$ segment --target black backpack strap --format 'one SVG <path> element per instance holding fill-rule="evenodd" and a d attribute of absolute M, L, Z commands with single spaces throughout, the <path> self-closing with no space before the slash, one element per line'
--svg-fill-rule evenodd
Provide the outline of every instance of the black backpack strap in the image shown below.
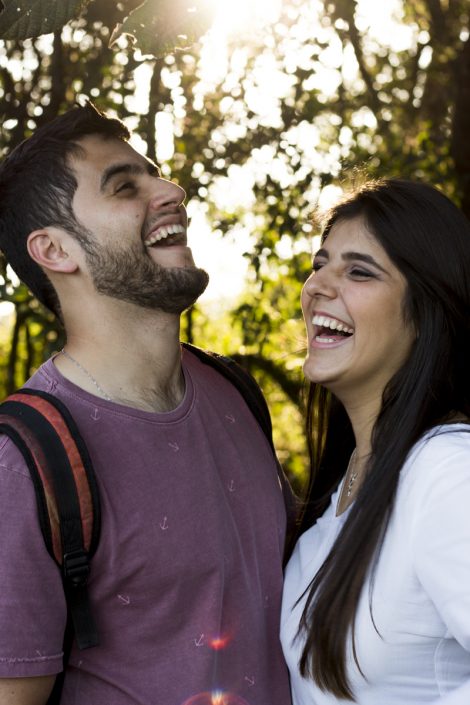
<path fill-rule="evenodd" d="M 269 409 L 263 394 L 255 379 L 243 368 L 231 358 L 199 348 L 188 343 L 182 343 L 183 347 L 195 355 L 203 362 L 214 368 L 235 386 L 238 390 L 263 431 L 270 445 L 274 455 L 279 479 L 285 502 L 288 526 L 287 531 L 288 539 L 295 530 L 298 513 L 299 505 L 275 452 L 272 433 L 272 424 Z"/>
<path fill-rule="evenodd" d="M 67 664 L 68 664 L 73 644 L 74 634 L 74 629 L 73 622 L 70 616 L 70 611 L 69 611 L 64 635 L 63 646 L 63 669 L 56 677 L 53 688 L 45 705 L 60 705 L 61 697 L 64 684 Z"/>
<path fill-rule="evenodd" d="M 87 589 L 90 559 L 97 547 L 100 527 L 100 508 L 98 490 L 90 459 L 86 447 L 73 419 L 65 406 L 53 396 L 44 392 L 22 388 L 0 405 L 0 432 L 9 436 L 21 452 L 30 472 L 36 495 L 39 521 L 47 550 L 61 570 L 69 617 L 71 621 L 66 630 L 69 635 L 73 631 L 78 648 L 85 649 L 98 644 L 97 631 L 90 607 Z M 64 659 L 66 664 L 72 640 L 69 636 L 68 643 L 64 643 Z"/>
<path fill-rule="evenodd" d="M 272 435 L 272 426 L 270 414 L 266 401 L 255 379 L 243 368 L 231 358 L 212 352 L 203 350 L 188 343 L 183 343 L 182 346 L 195 355 L 203 362 L 213 367 L 233 384 L 239 391 L 261 427 L 274 453 L 274 447 Z"/>

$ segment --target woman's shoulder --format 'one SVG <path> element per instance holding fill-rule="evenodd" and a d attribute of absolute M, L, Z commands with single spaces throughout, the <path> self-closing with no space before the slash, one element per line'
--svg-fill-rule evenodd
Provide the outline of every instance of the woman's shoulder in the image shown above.
<path fill-rule="evenodd" d="M 404 465 L 402 472 L 402 484 L 407 493 L 418 492 L 422 493 L 425 487 L 434 492 L 439 490 L 444 484 L 448 489 L 452 486 L 458 487 L 463 481 L 470 488 L 470 423 L 460 422 L 438 425 L 427 431 L 411 450 Z"/>
<path fill-rule="evenodd" d="M 409 458 L 422 458 L 431 455 L 441 457 L 442 454 L 448 455 L 449 451 L 455 451 L 470 452 L 470 419 L 468 422 L 464 421 L 459 421 L 438 425 L 425 432 L 412 449 Z"/>

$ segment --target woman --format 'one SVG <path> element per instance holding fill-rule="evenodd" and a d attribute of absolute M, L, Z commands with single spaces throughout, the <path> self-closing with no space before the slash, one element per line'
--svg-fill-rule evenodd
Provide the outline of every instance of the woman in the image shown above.
<path fill-rule="evenodd" d="M 286 571 L 281 634 L 286 659 L 290 668 L 294 705 L 325 705 L 354 700 L 360 705 L 470 704 L 470 224 L 461 212 L 435 188 L 417 183 L 390 179 L 368 183 L 331 210 L 301 300 L 308 334 L 308 353 L 303 369 L 310 382 L 308 421 L 312 474 L 298 542 Z"/>

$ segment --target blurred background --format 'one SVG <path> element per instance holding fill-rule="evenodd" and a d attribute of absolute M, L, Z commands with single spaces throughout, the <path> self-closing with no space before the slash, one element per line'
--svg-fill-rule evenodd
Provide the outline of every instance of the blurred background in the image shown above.
<path fill-rule="evenodd" d="M 183 339 L 238 359 L 257 378 L 270 403 L 279 458 L 299 489 L 306 465 L 302 411 L 304 402 L 302 370 L 305 342 L 299 302 L 301 287 L 309 272 L 318 234 L 311 213 L 326 207 L 346 188 L 364 176 L 397 176 L 422 179 L 437 185 L 470 215 L 470 0 L 211 0 L 211 29 L 190 49 L 155 59 L 123 36 L 109 49 L 111 28 L 140 4 L 141 0 L 94 0 L 82 16 L 55 33 L 24 41 L 0 40 L 0 158 L 36 128 L 80 100 L 88 97 L 101 109 L 118 116 L 134 131 L 133 146 L 159 163 L 165 177 L 177 180 L 185 189 L 191 222 L 189 236 L 197 264 L 208 269 L 212 281 L 198 304 L 183 316 Z M 63 331 L 0 259 L 0 398 L 13 391 L 54 351 L 63 347 Z"/>

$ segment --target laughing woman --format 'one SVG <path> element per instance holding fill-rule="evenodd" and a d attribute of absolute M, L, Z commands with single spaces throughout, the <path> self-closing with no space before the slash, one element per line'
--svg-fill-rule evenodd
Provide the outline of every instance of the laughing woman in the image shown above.
<path fill-rule="evenodd" d="M 312 478 L 296 547 L 287 568 L 282 619 L 282 643 L 291 674 L 294 705 L 331 705 L 349 700 L 364 705 L 470 704 L 470 225 L 462 213 L 435 188 L 421 184 L 391 179 L 367 184 L 332 209 L 301 298 L 308 336 L 308 353 L 303 370 L 311 383 L 308 418 Z"/>

